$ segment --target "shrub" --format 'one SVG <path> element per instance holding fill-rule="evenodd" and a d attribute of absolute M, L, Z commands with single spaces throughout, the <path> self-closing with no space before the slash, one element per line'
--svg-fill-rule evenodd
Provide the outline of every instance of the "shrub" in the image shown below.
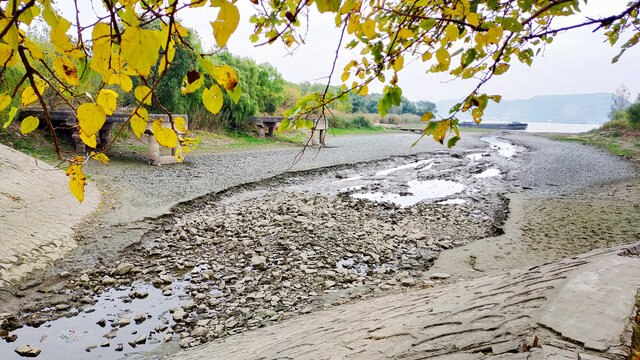
<path fill-rule="evenodd" d="M 353 119 L 352 119 L 350 123 L 350 127 L 357 128 L 362 128 L 369 129 L 373 127 L 371 122 L 368 120 L 363 116 L 358 116 Z"/>
<path fill-rule="evenodd" d="M 626 111 L 627 117 L 630 124 L 633 129 L 640 129 L 640 102 L 636 102 L 627 108 Z"/>

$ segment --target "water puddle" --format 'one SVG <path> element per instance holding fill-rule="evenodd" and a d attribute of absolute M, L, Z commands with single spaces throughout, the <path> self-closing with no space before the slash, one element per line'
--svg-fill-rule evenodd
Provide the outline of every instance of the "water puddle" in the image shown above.
<path fill-rule="evenodd" d="M 491 177 L 500 176 L 501 174 L 500 170 L 495 168 L 491 168 L 489 169 L 488 169 L 479 174 L 475 175 L 476 178 L 486 178 Z"/>
<path fill-rule="evenodd" d="M 422 160 L 412 163 L 385 170 L 380 171 L 375 174 L 375 176 L 386 176 L 394 172 L 402 170 L 416 168 L 422 165 L 427 164 L 428 164 L 434 161 L 433 159 L 429 159 L 425 160 Z"/>
<path fill-rule="evenodd" d="M 479 139 L 490 144 L 490 148 L 497 150 L 499 155 L 506 157 L 512 157 L 518 152 L 518 148 L 514 145 L 513 145 L 494 136 L 489 137 L 484 137 Z"/>
<path fill-rule="evenodd" d="M 96 298 L 97 302 L 91 307 L 75 316 L 48 321 L 37 328 L 26 326 L 9 333 L 18 337 L 14 343 L 0 342 L 0 352 L 2 360 L 23 359 L 14 350 L 21 345 L 31 345 L 43 350 L 38 358 L 51 359 L 120 359 L 128 353 L 148 352 L 161 344 L 168 328 L 175 323 L 168 309 L 184 304 L 189 297 L 185 291 L 188 281 L 177 280 L 170 284 L 173 292 L 172 296 L 162 296 L 162 290 L 142 281 L 135 281 L 131 287 L 124 287 L 107 291 Z M 145 299 L 132 299 L 128 296 L 132 290 L 149 293 Z M 145 343 L 137 344 L 135 348 L 128 344 L 142 336 L 146 338 Z M 135 320 L 136 314 L 144 314 L 145 320 L 140 322 Z M 130 323 L 119 327 L 119 319 L 129 319 Z M 120 351 L 115 350 L 120 343 L 124 348 Z M 104 319 L 104 323 L 98 324 Z"/>
<path fill-rule="evenodd" d="M 351 197 L 377 202 L 388 202 L 396 204 L 402 207 L 412 206 L 423 200 L 430 199 L 435 199 L 449 196 L 464 191 L 466 186 L 456 182 L 445 180 L 429 180 L 423 181 L 413 180 L 408 182 L 409 187 L 406 194 L 386 193 L 380 192 L 352 194 Z"/>

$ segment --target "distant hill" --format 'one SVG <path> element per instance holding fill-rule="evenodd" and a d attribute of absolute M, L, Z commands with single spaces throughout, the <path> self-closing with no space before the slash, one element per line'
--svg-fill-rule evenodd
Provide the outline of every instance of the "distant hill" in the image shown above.
<path fill-rule="evenodd" d="M 490 100 L 482 120 L 489 122 L 510 122 L 514 121 L 525 122 L 581 123 L 603 123 L 608 121 L 607 115 L 612 101 L 612 93 L 594 93 L 590 94 L 558 95 L 545 95 L 523 100 L 503 100 L 497 105 Z M 438 112 L 443 116 L 447 115 L 450 107 L 462 100 L 449 100 L 447 101 L 436 102 Z M 471 120 L 471 114 L 465 113 L 459 116 L 459 120 Z"/>

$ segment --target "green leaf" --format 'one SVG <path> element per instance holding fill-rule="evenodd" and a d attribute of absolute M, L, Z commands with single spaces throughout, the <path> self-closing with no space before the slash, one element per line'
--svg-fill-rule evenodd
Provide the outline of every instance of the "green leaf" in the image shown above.
<path fill-rule="evenodd" d="M 236 85 L 233 90 L 234 91 L 228 91 L 227 89 L 227 92 L 230 97 L 235 104 L 239 104 L 238 103 L 242 94 L 242 90 L 240 86 L 238 85 Z"/>
<path fill-rule="evenodd" d="M 14 107 L 12 107 L 9 112 L 7 121 L 5 123 L 3 126 L 5 129 L 10 125 L 17 114 L 18 112 L 18 108 Z"/>
<path fill-rule="evenodd" d="M 395 86 L 389 91 L 388 95 L 390 95 L 390 98 L 393 105 L 399 106 L 401 105 L 402 91 L 400 87 Z"/>
<path fill-rule="evenodd" d="M 450 148 L 454 146 L 460 139 L 459 135 L 454 137 L 450 138 L 447 143 L 447 147 Z"/>
<path fill-rule="evenodd" d="M 465 67 L 472 63 L 475 59 L 477 55 L 477 51 L 473 48 L 471 48 L 466 51 L 461 57 L 461 64 L 464 68 Z"/>
<path fill-rule="evenodd" d="M 507 18 L 502 18 L 501 22 L 504 29 L 513 32 L 518 32 L 523 30 L 524 29 L 523 25 L 519 22 L 517 18 L 505 17 Z"/>
<path fill-rule="evenodd" d="M 290 126 L 290 122 L 289 119 L 284 119 L 280 124 L 278 128 L 278 131 L 284 131 L 288 130 Z"/>
<path fill-rule="evenodd" d="M 391 107 L 386 104 L 389 103 L 388 97 L 386 93 L 379 101 L 378 104 L 378 111 L 381 117 L 383 117 L 388 114 L 388 109 Z"/>

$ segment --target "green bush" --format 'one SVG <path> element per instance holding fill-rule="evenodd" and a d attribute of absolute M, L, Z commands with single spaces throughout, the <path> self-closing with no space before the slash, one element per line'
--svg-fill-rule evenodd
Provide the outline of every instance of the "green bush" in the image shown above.
<path fill-rule="evenodd" d="M 640 102 L 636 102 L 628 107 L 626 110 L 627 118 L 630 124 L 633 129 L 640 129 Z"/>
<path fill-rule="evenodd" d="M 369 129 L 373 127 L 371 122 L 368 120 L 363 116 L 358 116 L 351 120 L 350 124 L 352 128 L 362 128 Z"/>

